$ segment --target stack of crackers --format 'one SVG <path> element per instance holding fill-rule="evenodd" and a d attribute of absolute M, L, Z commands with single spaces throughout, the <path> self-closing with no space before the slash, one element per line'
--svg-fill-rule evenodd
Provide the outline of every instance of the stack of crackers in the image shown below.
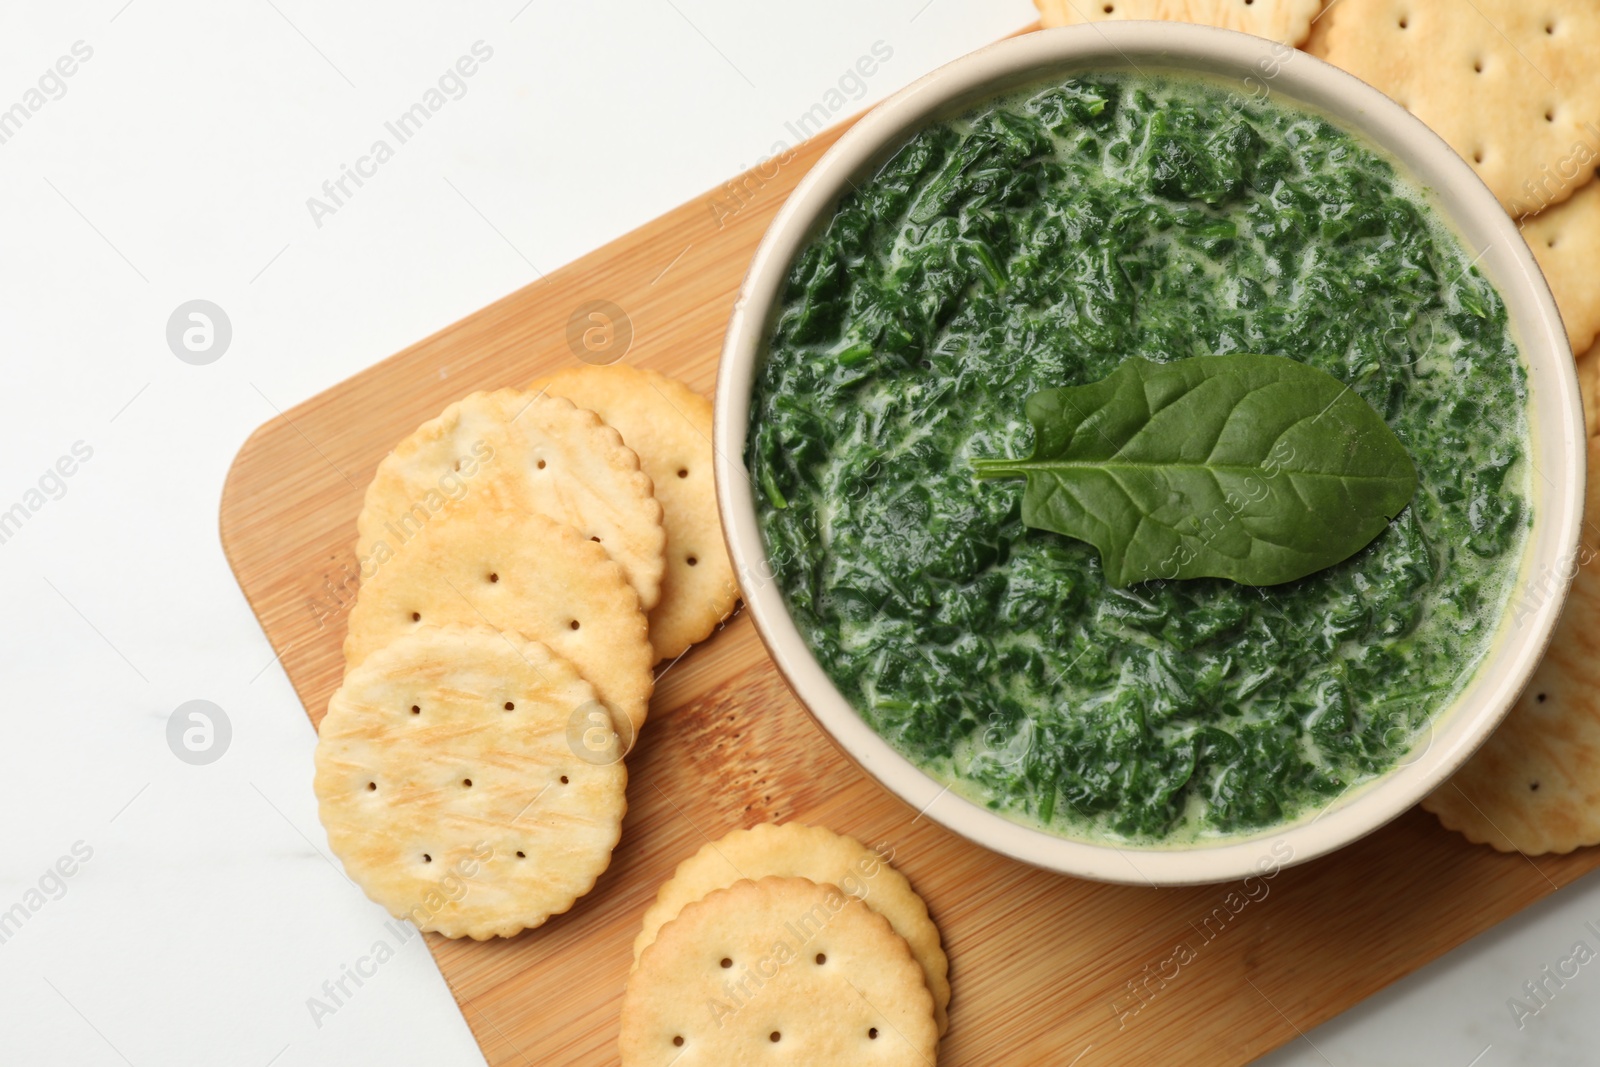
<path fill-rule="evenodd" d="M 623 1002 L 620 1039 L 622 1067 L 758 1063 L 774 1057 L 793 1064 L 934 1064 L 950 997 L 947 957 L 925 903 L 883 852 L 824 829 L 792 823 L 759 825 L 710 843 L 680 865 L 644 917 Z"/>
<path fill-rule="evenodd" d="M 680 656 L 734 610 L 737 592 L 717 520 L 712 468 L 710 403 L 678 382 L 647 371 L 618 365 L 577 367 L 519 389 L 473 393 L 420 427 L 379 464 L 357 524 L 362 580 L 345 641 L 346 675 L 320 726 L 314 787 L 329 841 L 351 878 L 393 914 L 450 937 L 508 936 L 568 909 L 608 866 L 626 808 L 626 757 L 646 721 L 655 664 Z"/>
<path fill-rule="evenodd" d="M 1046 27 L 1124 19 L 1165 19 L 1223 26 L 1296 46 L 1367 81 L 1415 114 L 1467 160 L 1520 226 L 1552 289 L 1577 360 L 1588 425 L 1589 496 L 1582 546 L 1568 603 L 1545 660 L 1502 726 L 1460 772 L 1422 803 L 1447 827 L 1503 851 L 1563 852 L 1600 842 L 1600 562 L 1600 447 L 1595 403 L 1600 375 L 1600 186 L 1595 180 L 1600 157 L 1600 3 L 1589 0 L 1327 0 L 1035 0 Z"/>
<path fill-rule="evenodd" d="M 315 783 L 321 820 L 349 876 L 390 913 L 448 937 L 512 936 L 572 907 L 607 867 L 626 811 L 626 757 L 645 722 L 656 666 L 708 636 L 736 605 L 736 588 L 720 533 L 711 478 L 710 404 L 678 383 L 648 372 L 613 366 L 576 368 L 518 389 L 472 394 L 421 426 L 380 463 L 357 524 L 362 583 L 347 626 L 345 678 L 320 726 Z M 948 961 L 925 903 L 884 853 L 820 828 L 788 823 L 735 831 L 682 863 L 644 918 L 622 1012 L 623 1064 L 740 1064 L 777 1050 L 791 1063 L 932 1064 L 948 1021 Z"/>

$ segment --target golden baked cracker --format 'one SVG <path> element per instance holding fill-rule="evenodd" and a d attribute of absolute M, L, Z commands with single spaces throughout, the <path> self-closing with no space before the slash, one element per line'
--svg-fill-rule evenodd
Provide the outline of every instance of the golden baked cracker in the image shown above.
<path fill-rule="evenodd" d="M 658 601 L 664 562 L 665 533 L 649 477 L 641 471 L 637 455 L 597 416 L 554 397 L 512 389 L 475 393 L 455 403 L 407 437 L 379 464 L 358 520 L 358 554 L 364 574 L 381 565 L 377 558 L 401 553 L 420 529 L 442 514 L 460 509 L 462 500 L 489 501 L 509 510 L 534 512 L 566 524 L 601 543 L 623 569 L 647 610 Z"/>
<path fill-rule="evenodd" d="M 1522 231 L 1552 290 L 1575 355 L 1586 351 L 1600 333 L 1600 183 L 1591 182 L 1564 202 L 1523 221 Z"/>
<path fill-rule="evenodd" d="M 398 638 L 350 672 L 330 702 L 316 746 L 315 790 L 330 846 L 353 881 L 393 915 L 449 937 L 509 936 L 568 909 L 608 866 L 625 814 L 626 771 L 621 759 L 599 760 L 575 753 L 568 728 L 575 711 L 597 705 L 593 688 L 542 644 L 484 628 L 424 627 Z M 612 733 L 607 740 L 615 754 L 619 741 Z"/>
<path fill-rule="evenodd" d="M 1306 38 L 1312 23 L 1322 8 L 1323 0 L 1092 0 L 1034 0 L 1046 28 L 1114 20 L 1159 20 L 1189 22 L 1236 30 L 1290 44 L 1299 44 Z"/>
<path fill-rule="evenodd" d="M 1596 523 L 1600 518 L 1600 438 L 1589 438 L 1589 476 L 1585 527 L 1579 568 L 1551 644 L 1528 687 L 1501 725 L 1478 752 L 1449 780 L 1421 803 L 1446 826 L 1473 841 L 1527 854 L 1562 853 L 1600 842 L 1600 557 Z"/>
<path fill-rule="evenodd" d="M 946 1032 L 949 998 L 948 961 L 925 903 L 906 879 L 879 854 L 854 839 L 820 827 L 791 823 L 758 825 L 733 832 L 707 845 L 679 864 L 672 879 L 661 886 L 654 904 L 647 910 L 634 945 L 635 965 L 662 925 L 676 917 L 686 905 L 742 879 L 757 880 L 768 876 L 806 878 L 814 882 L 836 885 L 888 919 L 895 932 L 905 939 L 923 971 L 927 986 L 933 994 L 939 1034 Z"/>
<path fill-rule="evenodd" d="M 620 1046 L 622 1067 L 693 1067 L 779 1062 L 819 1067 L 866 1064 L 923 1067 L 934 1063 L 938 1040 L 929 991 L 907 945 L 882 916 L 834 886 L 797 878 L 737 882 L 685 907 L 677 918 L 663 926 L 629 978 L 622 1005 Z"/>
<path fill-rule="evenodd" d="M 538 514 L 479 509 L 465 502 L 424 525 L 402 552 L 381 566 L 361 585 L 349 617 L 344 650 L 348 666 L 355 667 L 380 648 L 423 625 L 487 626 L 540 641 L 571 663 L 595 689 L 630 745 L 645 718 L 653 684 L 646 618 L 620 567 L 597 545 L 569 527 Z"/>
<path fill-rule="evenodd" d="M 1329 23 L 1319 42 L 1318 55 L 1373 85 L 1409 109 L 1467 160 L 1512 215 L 1518 217 L 1563 201 L 1593 177 L 1600 154 L 1600 64 L 1594 63 L 1593 44 L 1600 36 L 1600 4 L 1586 0 L 1337 0 L 1320 21 Z"/>
<path fill-rule="evenodd" d="M 1299 44 L 1300 48 L 1313 55 L 1323 57 L 1325 53 L 1327 31 L 1336 22 L 1338 9 L 1341 5 L 1339 0 L 1324 5 L 1317 16 L 1312 19 L 1308 33 Z"/>
<path fill-rule="evenodd" d="M 1587 434 L 1590 438 L 1600 435 L 1600 342 L 1577 358 L 1577 372 L 1584 411 Z"/>
<path fill-rule="evenodd" d="M 595 412 L 639 455 L 641 467 L 652 480 L 663 509 L 667 556 L 660 601 L 649 611 L 650 636 L 658 661 L 675 658 L 706 636 L 734 610 L 738 593 L 718 516 L 712 461 L 712 407 L 709 401 L 672 378 L 622 364 L 574 367 L 535 382 L 530 388 L 566 398 L 579 407 Z"/>

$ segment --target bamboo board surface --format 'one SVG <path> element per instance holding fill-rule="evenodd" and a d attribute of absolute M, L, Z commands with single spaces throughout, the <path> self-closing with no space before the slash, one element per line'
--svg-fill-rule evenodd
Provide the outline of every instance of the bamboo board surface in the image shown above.
<path fill-rule="evenodd" d="M 679 861 L 728 830 L 768 820 L 816 822 L 886 848 L 930 905 L 950 955 L 953 998 L 940 1062 L 949 1065 L 1166 1063 L 1242 1064 L 1284 1043 L 1599 865 L 1600 848 L 1533 859 L 1470 845 L 1418 809 L 1343 851 L 1251 884 L 1169 889 L 1101 885 L 1034 870 L 965 842 L 892 797 L 836 751 L 785 687 L 746 617 L 740 615 L 660 677 L 645 733 L 630 760 L 629 813 L 611 867 L 572 911 L 510 941 L 454 942 L 429 934 L 428 943 L 490 1065 L 614 1064 L 620 999 L 641 914 Z M 340 680 L 345 617 L 356 591 L 355 517 L 376 464 L 400 438 L 468 392 L 523 383 L 575 360 L 567 339 L 569 317 L 590 300 L 608 300 L 626 311 L 634 335 L 625 360 L 678 377 L 709 395 L 725 325 L 750 255 L 785 196 L 841 131 L 833 130 L 802 145 L 779 168 L 746 173 L 260 426 L 236 456 L 221 498 L 221 537 L 235 575 L 314 723 Z"/>

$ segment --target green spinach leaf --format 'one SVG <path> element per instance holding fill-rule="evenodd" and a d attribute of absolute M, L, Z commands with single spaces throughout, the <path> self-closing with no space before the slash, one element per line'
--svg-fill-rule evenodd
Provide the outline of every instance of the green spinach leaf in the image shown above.
<path fill-rule="evenodd" d="M 1025 408 L 1035 431 L 1035 451 L 1031 458 L 974 460 L 980 479 L 1026 477 L 1021 514 L 1026 525 L 1067 535 L 1095 545 L 1110 585 L 1119 586 L 1152 579 L 1219 577 L 1261 587 L 1292 581 L 1344 560 L 1371 542 L 1408 503 L 1417 485 L 1416 469 L 1401 442 L 1368 403 L 1336 378 L 1309 365 L 1270 354 L 1236 354 L 1183 359 L 1164 364 L 1131 357 L 1099 383 L 1035 392 Z"/>

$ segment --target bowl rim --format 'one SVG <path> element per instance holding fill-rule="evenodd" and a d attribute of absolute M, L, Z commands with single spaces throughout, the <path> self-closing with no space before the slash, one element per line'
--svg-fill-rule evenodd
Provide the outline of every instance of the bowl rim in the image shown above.
<path fill-rule="evenodd" d="M 803 178 L 773 220 L 752 259 L 730 318 L 718 372 L 714 409 L 714 470 L 721 522 L 743 598 L 778 671 L 826 736 L 864 771 L 916 811 L 976 844 L 1038 867 L 1095 880 L 1136 885 L 1189 885 L 1234 880 L 1314 859 L 1384 826 L 1441 784 L 1484 742 L 1524 689 L 1553 634 L 1575 568 L 1584 500 L 1586 439 L 1574 361 L 1552 294 L 1517 226 L 1468 164 L 1409 112 L 1361 80 L 1290 46 L 1236 32 L 1180 23 L 1128 21 L 1040 31 L 998 42 L 940 67 L 886 99 L 848 129 Z M 790 263 L 832 211 L 850 178 L 877 165 L 913 131 L 969 104 L 1029 83 L 1089 70 L 1142 70 L 1140 60 L 1164 73 L 1197 74 L 1237 81 L 1250 95 L 1281 93 L 1293 104 L 1321 113 L 1397 162 L 1465 247 L 1483 246 L 1475 263 L 1501 294 L 1528 376 L 1530 492 L 1535 512 L 1506 611 L 1478 670 L 1451 705 L 1435 714 L 1423 744 L 1385 773 L 1335 799 L 1319 813 L 1215 844 L 1151 846 L 1102 843 L 1050 834 L 968 800 L 912 763 L 871 728 L 823 671 L 793 623 L 768 563 L 756 519 L 755 492 L 743 459 L 753 378 Z"/>

